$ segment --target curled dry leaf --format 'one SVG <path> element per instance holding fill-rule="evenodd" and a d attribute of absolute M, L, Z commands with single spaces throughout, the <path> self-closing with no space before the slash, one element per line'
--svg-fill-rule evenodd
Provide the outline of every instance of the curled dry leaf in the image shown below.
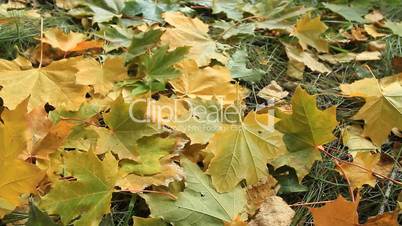
<path fill-rule="evenodd" d="M 262 204 L 260 209 L 254 220 L 253 220 L 247 225 L 252 226 L 288 226 L 290 225 L 295 214 L 295 212 L 281 197 L 277 196 L 271 196 L 266 198 Z"/>
<path fill-rule="evenodd" d="M 269 174 L 266 178 L 262 178 L 257 184 L 248 186 L 247 189 L 247 211 L 249 215 L 254 215 L 261 206 L 265 201 L 267 199 L 271 196 L 277 195 L 276 194 L 278 186 L 278 183 L 276 179 L 270 175 Z"/>
<path fill-rule="evenodd" d="M 377 31 L 377 28 L 373 25 L 364 25 L 364 29 L 366 32 L 368 34 L 374 38 L 376 38 L 386 36 L 386 34 L 385 33 L 381 33 Z"/>
<path fill-rule="evenodd" d="M 342 130 L 342 137 L 344 145 L 346 145 L 349 149 L 349 151 L 352 155 L 357 153 L 354 152 L 369 151 L 375 151 L 379 149 L 376 145 L 375 145 L 368 139 L 363 136 L 363 129 L 359 126 L 348 126 Z"/>
<path fill-rule="evenodd" d="M 274 101 L 278 101 L 288 96 L 289 92 L 283 90 L 283 88 L 279 85 L 278 85 L 276 81 L 271 81 L 271 83 L 259 91 L 257 95 L 262 98 L 266 99 L 267 100 L 273 99 Z"/>

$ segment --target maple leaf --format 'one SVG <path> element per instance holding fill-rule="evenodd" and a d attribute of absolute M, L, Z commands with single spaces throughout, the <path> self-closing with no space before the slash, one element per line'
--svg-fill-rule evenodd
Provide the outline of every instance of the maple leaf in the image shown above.
<path fill-rule="evenodd" d="M 183 59 L 185 55 L 188 51 L 188 47 L 179 47 L 172 51 L 168 52 L 168 46 L 164 46 L 154 50 L 150 56 L 147 55 L 143 57 L 140 70 L 145 74 L 147 79 L 162 81 L 166 81 L 170 79 L 176 78 L 181 73 L 172 66 L 177 63 Z"/>
<path fill-rule="evenodd" d="M 278 101 L 288 96 L 289 94 L 289 92 L 283 90 L 283 89 L 277 82 L 273 80 L 266 86 L 258 92 L 258 96 L 267 100 L 273 99 L 276 101 Z"/>
<path fill-rule="evenodd" d="M 182 160 L 182 164 L 185 170 L 186 178 L 186 188 L 177 195 L 177 200 L 172 200 L 168 197 L 157 194 L 150 194 L 142 195 L 146 200 L 151 210 L 152 215 L 160 216 L 167 221 L 179 226 L 194 225 L 222 225 L 224 221 L 230 221 L 242 211 L 246 200 L 245 192 L 239 185 L 230 192 L 221 194 L 219 194 L 213 189 L 210 178 L 202 172 L 200 168 L 194 163 L 187 159 L 183 158 Z"/>
<path fill-rule="evenodd" d="M 0 78 L 0 85 L 4 87 L 0 91 L 0 95 L 3 99 L 6 106 L 11 109 L 15 109 L 15 107 L 25 99 L 30 96 L 28 104 L 28 111 L 39 106 L 43 106 L 48 103 L 57 108 L 63 108 L 67 110 L 78 110 L 81 103 L 85 101 L 85 95 L 88 91 L 87 87 L 76 84 L 76 79 L 75 75 L 77 71 L 73 66 L 81 58 L 70 58 L 53 62 L 46 67 L 38 68 L 32 68 L 25 70 L 7 70 L 4 68 L 0 68 L 2 75 Z"/>
<path fill-rule="evenodd" d="M 28 114 L 28 120 L 31 138 L 28 143 L 27 149 L 22 155 L 24 159 L 26 159 L 34 157 L 38 159 L 42 159 L 47 160 L 49 154 L 57 150 L 63 143 L 65 139 L 69 134 L 74 124 L 66 121 L 61 121 L 55 124 L 48 118 L 48 115 L 43 107 L 34 109 Z"/>
<path fill-rule="evenodd" d="M 304 70 L 304 66 L 306 66 L 312 70 L 312 71 L 316 71 L 322 73 L 329 73 L 331 70 L 324 64 L 320 62 L 310 53 L 302 50 L 296 47 L 289 44 L 283 43 L 285 46 L 286 53 L 289 59 L 288 68 L 288 75 L 295 78 L 300 79 L 302 79 L 303 72 Z"/>
<path fill-rule="evenodd" d="M 206 144 L 214 134 L 214 133 L 218 131 L 220 127 L 220 115 L 222 110 L 222 106 L 215 99 L 209 100 L 203 100 L 199 98 L 194 99 L 186 100 L 184 101 L 190 105 L 190 109 L 185 113 L 181 116 L 177 117 L 177 120 L 171 120 L 166 123 L 169 127 L 173 128 L 178 131 L 182 132 L 190 138 L 192 144 Z"/>
<path fill-rule="evenodd" d="M 339 4 L 323 3 L 324 6 L 334 12 L 340 15 L 346 19 L 350 21 L 354 21 L 359 23 L 363 23 L 366 21 L 361 17 L 367 13 L 367 9 L 360 8 L 355 6 L 351 7 L 351 6 Z"/>
<path fill-rule="evenodd" d="M 398 218 L 399 214 L 399 211 L 395 210 L 395 211 L 384 213 L 383 214 L 372 217 L 369 217 L 366 223 L 362 224 L 362 226 L 399 226 Z"/>
<path fill-rule="evenodd" d="M 86 37 L 84 34 L 80 33 L 72 32 L 66 33 L 63 31 L 57 28 L 51 28 L 44 32 L 44 36 L 42 40 L 42 42 L 47 43 L 53 47 L 54 48 L 58 48 L 64 51 L 65 52 L 69 51 L 73 49 L 80 43 L 84 41 L 85 41 Z"/>
<path fill-rule="evenodd" d="M 116 17 L 121 17 L 122 13 L 124 9 L 124 0 L 86 0 L 88 1 L 83 1 L 80 3 L 86 6 L 90 9 L 90 13 L 93 15 L 93 22 L 107 22 L 111 20 Z"/>
<path fill-rule="evenodd" d="M 402 22 L 398 22 L 386 21 L 384 25 L 386 27 L 390 29 L 394 34 L 399 36 L 402 37 Z"/>
<path fill-rule="evenodd" d="M 362 135 L 363 131 L 362 127 L 356 126 L 347 126 L 342 132 L 342 138 L 344 145 L 348 147 L 349 148 L 349 152 L 368 151 L 374 151 L 380 149 L 376 146 L 369 140 Z"/>
<path fill-rule="evenodd" d="M 228 39 L 235 36 L 244 35 L 254 36 L 255 24 L 253 23 L 245 23 L 237 24 L 232 21 L 228 22 L 223 20 L 217 20 L 213 25 L 213 27 L 220 29 L 222 33 L 219 35 L 224 39 Z"/>
<path fill-rule="evenodd" d="M 274 161 L 273 164 L 276 167 L 287 165 L 296 169 L 300 181 L 309 171 L 315 160 L 320 160 L 321 156 L 317 146 L 319 146 L 334 140 L 335 138 L 332 132 L 338 124 L 336 120 L 336 107 L 331 107 L 323 111 L 316 108 L 316 97 L 310 95 L 298 85 L 292 99 L 292 106 L 293 112 L 290 114 L 284 112 L 278 111 L 278 116 L 281 120 L 275 124 L 276 129 L 285 134 L 284 139 L 288 152 Z"/>
<path fill-rule="evenodd" d="M 241 49 L 239 49 L 233 54 L 231 58 L 228 62 L 228 66 L 230 70 L 232 78 L 239 78 L 239 79 L 251 82 L 257 82 L 262 79 L 262 78 L 265 73 L 263 70 L 259 69 L 250 69 L 246 66 L 248 55 L 246 51 Z"/>
<path fill-rule="evenodd" d="M 26 226 L 59 226 L 58 224 L 54 223 L 50 217 L 45 213 L 43 212 L 31 202 L 30 204 L 28 222 L 27 220 Z"/>
<path fill-rule="evenodd" d="M 160 172 L 152 175 L 139 175 L 131 173 L 130 175 L 125 172 L 121 172 L 120 179 L 115 184 L 124 190 L 128 190 L 132 192 L 141 192 L 146 188 L 152 185 L 159 186 L 168 186 L 171 182 L 175 181 L 179 181 L 184 179 L 184 174 L 183 169 L 172 161 L 172 156 L 169 155 L 159 160 L 160 168 Z"/>
<path fill-rule="evenodd" d="M 97 153 L 103 153 L 111 151 L 119 155 L 119 159 L 127 158 L 130 159 L 135 159 L 133 153 L 137 140 L 145 136 L 149 136 L 159 132 L 155 125 L 149 122 L 146 122 L 146 113 L 147 105 L 145 100 L 141 100 L 131 107 L 130 104 L 124 103 L 123 97 L 119 96 L 111 105 L 110 111 L 104 114 L 104 120 L 109 129 L 103 128 L 95 128 L 95 129 L 99 136 L 97 144 Z"/>
<path fill-rule="evenodd" d="M 379 80 L 372 78 L 366 78 L 355 82 L 351 84 L 341 84 L 340 87 L 343 93 L 350 96 L 354 96 L 363 97 L 366 101 L 365 105 L 361 108 L 357 114 L 353 116 L 353 119 L 358 120 L 364 120 L 365 124 L 364 128 L 363 135 L 368 137 L 378 146 L 383 144 L 394 126 L 395 127 L 402 130 L 402 74 L 385 77 Z"/>
<path fill-rule="evenodd" d="M 340 166 L 342 170 L 338 168 L 337 169 L 340 173 L 344 172 L 349 180 L 351 188 L 360 188 L 364 185 L 367 184 L 372 187 L 374 187 L 376 183 L 376 178 L 372 172 L 376 172 L 376 168 L 382 168 L 382 172 L 388 172 L 384 174 L 389 174 L 392 169 L 392 165 L 384 165 L 380 163 L 380 153 L 372 154 L 369 152 L 358 152 L 353 158 L 353 163 L 357 165 L 354 165 L 345 163 L 341 163 Z M 363 170 L 361 167 L 362 167 L 368 170 Z"/>
<path fill-rule="evenodd" d="M 27 100 L 16 106 L 16 110 L 11 111 L 5 108 L 1 115 L 3 123 L 0 123 L 0 172 L 2 172 L 0 175 L 0 217 L 3 217 L 6 213 L 10 212 L 23 203 L 23 200 L 20 196 L 24 194 L 34 193 L 36 190 L 36 186 L 43 177 L 43 173 L 36 166 L 17 159 L 17 157 L 26 147 L 27 138 L 25 133 L 27 128 L 26 114 L 27 110 Z"/>
<path fill-rule="evenodd" d="M 358 217 L 357 208 L 359 203 L 357 200 L 354 202 L 350 202 L 348 201 L 340 195 L 339 195 L 337 199 L 332 202 L 326 204 L 322 207 L 318 208 L 309 208 L 313 216 L 315 226 L 331 226 L 335 225 L 350 226 L 354 226 L 358 225 Z"/>
<path fill-rule="evenodd" d="M 177 67 L 183 74 L 178 78 L 169 82 L 173 87 L 174 90 L 179 97 L 187 97 L 194 98 L 198 97 L 206 100 L 210 100 L 214 97 L 226 104 L 231 104 L 242 99 L 245 92 L 242 88 L 230 83 L 231 79 L 229 70 L 225 67 L 216 65 L 212 67 L 198 68 L 197 64 L 192 60 L 185 60 L 177 64 Z"/>
<path fill-rule="evenodd" d="M 250 112 L 243 121 L 237 124 L 223 124 L 221 129 L 212 137 L 206 149 L 206 152 L 212 153 L 213 157 L 208 167 L 207 173 L 211 176 L 213 184 L 217 191 L 222 192 L 226 192 L 231 190 L 236 187 L 241 180 L 245 179 L 248 185 L 256 184 L 260 179 L 264 178 L 268 175 L 266 165 L 280 155 L 284 153 L 284 146 L 282 140 L 282 134 L 276 131 L 271 131 L 266 128 L 273 123 L 274 117 L 267 114 L 258 114 L 254 112 Z"/>
<path fill-rule="evenodd" d="M 107 153 L 102 161 L 91 151 L 85 153 L 73 152 L 65 153 L 65 168 L 77 181 L 72 181 L 60 180 L 56 181 L 49 193 L 42 198 L 40 202 L 40 207 L 44 209 L 50 214 L 56 214 L 60 215 L 62 223 L 68 225 L 71 221 L 80 216 L 78 220 L 74 221 L 74 225 L 79 226 L 97 226 L 100 222 L 103 215 L 110 212 L 110 205 L 115 183 L 117 178 L 118 172 L 117 162 L 111 154 Z"/>
<path fill-rule="evenodd" d="M 303 49 L 307 49 L 308 45 L 313 47 L 320 52 L 328 52 L 328 45 L 327 41 L 321 38 L 321 34 L 325 32 L 328 28 L 325 24 L 320 21 L 320 15 L 312 19 L 309 15 L 306 15 L 297 21 L 295 28 L 291 34 L 295 36 L 299 39 L 299 43 Z"/>
<path fill-rule="evenodd" d="M 243 15 L 243 10 L 244 4 L 242 1 L 234 0 L 213 0 L 211 8 L 212 8 L 214 14 L 221 13 L 219 12 L 224 12 L 228 18 L 235 20 L 239 20 L 242 19 Z"/>
<path fill-rule="evenodd" d="M 178 138 L 170 136 L 168 137 L 152 136 L 150 137 L 144 137 L 138 140 L 136 145 L 133 151 L 137 157 L 135 162 L 128 160 L 122 160 L 120 163 L 122 170 L 129 173 L 134 173 L 138 175 L 151 175 L 156 174 L 161 172 L 162 167 L 160 163 L 160 159 L 165 156 L 171 153 L 178 148 L 177 146 Z"/>
<path fill-rule="evenodd" d="M 127 61 L 129 61 L 143 54 L 149 49 L 150 49 L 156 45 L 159 41 L 161 36 L 163 32 L 160 30 L 149 30 L 149 31 L 134 35 L 131 40 L 131 43 L 128 49 L 127 57 Z M 125 35 L 122 37 L 126 37 Z"/>
<path fill-rule="evenodd" d="M 182 14 L 178 12 L 167 12 L 162 15 L 166 22 L 175 27 L 173 28 L 167 28 L 164 34 L 162 35 L 161 40 L 163 44 L 168 44 L 170 48 L 174 48 L 187 46 L 191 47 L 187 56 L 189 59 L 194 59 L 199 66 L 204 66 L 210 63 L 211 59 L 215 59 L 221 62 L 225 63 L 227 59 L 223 54 L 217 52 L 217 46 L 216 42 L 209 37 L 208 32 L 208 25 L 203 23 L 202 21 L 197 18 L 193 19 Z"/>
<path fill-rule="evenodd" d="M 127 78 L 127 69 L 124 65 L 124 58 L 120 56 L 115 57 L 110 57 L 106 58 L 103 64 L 99 64 L 95 59 L 91 58 L 85 58 L 77 62 L 74 66 L 78 71 L 76 77 L 77 84 L 84 85 L 93 85 L 95 92 L 106 96 L 113 87 L 114 83 L 121 80 Z"/>

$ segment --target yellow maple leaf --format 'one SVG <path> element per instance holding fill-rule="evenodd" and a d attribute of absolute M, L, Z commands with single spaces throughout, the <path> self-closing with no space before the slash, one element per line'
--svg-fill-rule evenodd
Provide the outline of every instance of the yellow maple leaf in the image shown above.
<path fill-rule="evenodd" d="M 5 109 L 2 115 L 3 123 L 0 123 L 0 206 L 0 218 L 20 205 L 26 200 L 22 199 L 21 195 L 35 192 L 35 187 L 43 177 L 43 173 L 34 165 L 25 162 L 17 158 L 26 147 L 27 138 L 25 133 L 27 128 L 26 114 L 27 110 L 27 101 L 25 101 L 16 107 L 16 109 L 12 111 Z"/>
<path fill-rule="evenodd" d="M 195 60 L 199 66 L 204 66 L 210 63 L 211 59 L 215 59 L 223 63 L 227 62 L 227 57 L 221 53 L 219 53 L 217 47 L 216 42 L 209 37 L 208 32 L 208 25 L 204 23 L 197 18 L 191 18 L 186 16 L 179 12 L 167 12 L 162 15 L 166 22 L 173 26 L 173 28 L 167 28 L 164 34 L 162 35 L 161 40 L 163 44 L 168 44 L 172 48 L 187 46 L 191 47 L 187 56 L 190 58 Z"/>
<path fill-rule="evenodd" d="M 99 64 L 95 59 L 91 58 L 86 58 L 82 60 L 77 62 L 75 66 L 78 70 L 77 77 L 77 83 L 83 85 L 93 85 L 94 87 L 95 93 L 99 93 L 106 96 L 113 87 L 113 84 L 117 81 L 122 80 L 127 77 L 127 69 L 124 65 L 124 58 L 120 56 L 115 57 L 110 57 L 105 60 L 103 64 Z"/>
<path fill-rule="evenodd" d="M 291 34 L 298 38 L 299 42 L 303 49 L 307 49 L 308 45 L 314 48 L 320 52 L 328 52 L 328 42 L 320 37 L 322 33 L 326 31 L 328 27 L 324 23 L 320 21 L 320 15 L 314 18 L 310 18 L 310 15 L 306 15 L 297 21 L 295 28 Z"/>
<path fill-rule="evenodd" d="M 170 82 L 175 92 L 180 96 L 194 98 L 198 97 L 206 100 L 210 100 L 214 97 L 226 104 L 230 104 L 243 99 L 245 92 L 242 88 L 230 83 L 232 81 L 229 69 L 225 67 L 216 65 L 212 67 L 198 68 L 197 64 L 192 60 L 186 60 L 176 65 L 182 71 L 182 75 L 178 78 Z"/>
<path fill-rule="evenodd" d="M 0 67 L 2 74 L 0 78 L 0 85 L 3 87 L 0 91 L 0 95 L 3 99 L 5 104 L 8 108 L 13 109 L 26 98 L 29 97 L 28 108 L 29 111 L 34 108 L 40 106 L 44 106 L 47 102 L 57 108 L 65 108 L 65 110 L 78 110 L 81 103 L 85 101 L 85 95 L 88 91 L 88 87 L 76 84 L 76 77 L 75 75 L 77 71 L 72 65 L 81 58 L 70 58 L 65 60 L 55 61 L 46 67 L 38 68 L 32 68 L 25 70 L 8 70 Z"/>
<path fill-rule="evenodd" d="M 248 185 L 256 184 L 260 179 L 265 178 L 268 174 L 266 168 L 266 164 L 285 152 L 284 144 L 282 140 L 282 134 L 274 130 L 270 131 L 266 128 L 271 122 L 273 126 L 274 118 L 267 115 L 269 114 L 258 114 L 254 112 L 250 112 L 243 121 L 237 124 L 224 124 L 220 130 L 213 136 L 208 145 L 206 151 L 214 155 L 208 167 L 207 173 L 211 175 L 212 183 L 218 192 L 227 192 L 236 187 L 241 180 L 245 179 Z"/>
<path fill-rule="evenodd" d="M 72 32 L 66 33 L 58 28 L 52 28 L 44 32 L 44 36 L 41 41 L 50 45 L 54 48 L 58 48 L 66 52 L 71 50 L 76 47 L 79 43 L 85 41 L 86 37 L 84 34 L 80 33 Z"/>
<path fill-rule="evenodd" d="M 365 105 L 361 108 L 357 114 L 353 116 L 353 119 L 365 121 L 364 132 L 363 131 L 364 136 L 368 136 L 378 146 L 382 145 L 385 141 L 393 128 L 402 129 L 402 74 L 398 74 L 393 76 L 389 76 L 378 80 L 374 78 L 366 78 L 355 82 L 351 84 L 341 84 L 340 88 L 345 95 L 363 97 L 366 101 Z"/>

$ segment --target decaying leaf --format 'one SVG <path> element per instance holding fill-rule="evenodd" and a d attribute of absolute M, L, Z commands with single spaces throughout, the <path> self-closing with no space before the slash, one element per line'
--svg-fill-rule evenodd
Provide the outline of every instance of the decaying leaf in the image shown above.
<path fill-rule="evenodd" d="M 250 215 L 254 215 L 264 202 L 267 199 L 272 196 L 275 196 L 278 185 L 276 179 L 270 175 L 267 176 L 267 177 L 260 180 L 257 184 L 248 186 L 247 189 L 247 210 Z"/>
<path fill-rule="evenodd" d="M 288 205 L 281 197 L 277 196 L 270 196 L 264 200 L 260 209 L 254 220 L 253 220 L 247 225 L 252 226 L 288 226 L 290 225 L 295 214 L 295 211 L 290 207 Z"/>
<path fill-rule="evenodd" d="M 383 214 L 368 218 L 367 222 L 361 225 L 364 226 L 399 226 L 398 219 L 399 211 L 395 210 L 395 211 L 384 213 Z"/>
<path fill-rule="evenodd" d="M 278 101 L 288 96 L 289 92 L 285 91 L 284 91 L 282 87 L 278 85 L 276 81 L 271 81 L 271 83 L 259 91 L 257 95 L 260 97 L 268 100 L 273 99 L 274 101 Z"/>
<path fill-rule="evenodd" d="M 378 32 L 375 26 L 373 25 L 364 25 L 364 28 L 367 33 L 368 34 L 374 38 L 386 36 L 386 34 Z"/>
<path fill-rule="evenodd" d="M 172 48 L 182 47 L 187 46 L 191 47 L 188 54 L 188 58 L 195 60 L 198 66 L 204 66 L 210 63 L 211 59 L 215 59 L 221 62 L 226 63 L 226 56 L 218 52 L 217 46 L 215 41 L 210 38 L 208 34 L 208 25 L 203 23 L 202 21 L 197 18 L 193 19 L 182 14 L 178 12 L 167 12 L 162 15 L 166 22 L 173 26 L 173 28 L 167 28 L 165 32 L 161 38 L 162 43 L 167 44 Z"/>

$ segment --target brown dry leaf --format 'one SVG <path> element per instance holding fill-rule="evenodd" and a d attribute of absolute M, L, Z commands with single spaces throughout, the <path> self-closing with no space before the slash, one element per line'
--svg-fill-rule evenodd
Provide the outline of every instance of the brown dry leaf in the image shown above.
<path fill-rule="evenodd" d="M 224 104 L 231 104 L 236 101 L 241 101 L 245 95 L 245 91 L 239 86 L 229 83 L 232 81 L 229 69 L 225 67 L 216 65 L 212 67 L 199 68 L 194 60 L 185 60 L 178 64 L 177 63 L 177 68 L 182 71 L 182 75 L 178 78 L 170 82 L 174 90 L 179 97 L 187 97 L 194 98 L 198 97 L 205 100 L 210 100 L 215 97 Z"/>
<path fill-rule="evenodd" d="M 322 207 L 316 208 L 309 208 L 313 216 L 315 226 L 333 226 L 337 225 L 348 226 L 354 226 L 358 225 L 358 217 L 357 208 L 359 203 L 357 199 L 355 202 L 350 202 L 348 201 L 340 195 L 337 199 L 332 202 L 326 204 Z"/>
<path fill-rule="evenodd" d="M 271 196 L 264 200 L 259 212 L 256 216 L 254 220 L 253 220 L 247 225 L 252 226 L 288 226 L 290 225 L 295 214 L 295 212 L 281 197 L 277 196 Z"/>
<path fill-rule="evenodd" d="M 273 99 L 276 101 L 278 101 L 288 96 L 289 92 L 283 90 L 283 88 L 275 81 L 271 81 L 271 83 L 259 91 L 257 95 L 260 97 L 268 100 Z"/>
<path fill-rule="evenodd" d="M 351 154 L 357 154 L 354 152 L 367 151 L 375 151 L 379 149 L 378 147 L 374 145 L 371 141 L 363 136 L 363 129 L 359 126 L 348 126 L 342 130 L 342 138 L 344 145 L 348 147 Z"/>
<path fill-rule="evenodd" d="M 360 152 L 356 154 L 353 160 L 354 165 L 345 163 L 340 163 L 340 167 L 342 168 L 350 182 L 350 186 L 353 188 L 360 188 L 366 184 L 372 187 L 374 187 L 376 183 L 376 178 L 371 172 L 380 160 L 380 154 L 372 154 L 369 152 Z M 357 166 L 365 167 L 364 168 L 369 170 L 370 171 L 364 170 Z M 342 172 L 337 166 L 337 170 L 342 174 Z"/>
<path fill-rule="evenodd" d="M 313 47 L 320 52 L 328 52 L 328 42 L 320 37 L 328 28 L 324 23 L 320 21 L 320 15 L 314 18 L 310 18 L 310 15 L 306 15 L 298 20 L 292 33 L 292 35 L 297 37 L 301 46 L 305 50 L 308 45 Z"/>
<path fill-rule="evenodd" d="M 345 63 L 353 61 L 363 61 L 380 60 L 381 58 L 381 53 L 378 51 L 363 51 L 365 52 L 357 53 L 340 53 L 332 55 L 333 54 L 327 54 L 319 55 L 320 59 L 330 63 L 333 64 Z"/>
<path fill-rule="evenodd" d="M 367 222 L 362 225 L 363 226 L 399 226 L 398 219 L 399 212 L 400 211 L 396 210 L 392 212 L 383 213 L 383 214 L 368 218 Z"/>
<path fill-rule="evenodd" d="M 30 131 L 31 138 L 28 143 L 28 147 L 26 151 L 22 154 L 22 159 L 28 159 L 33 157 L 44 160 L 48 160 L 48 155 L 56 151 L 58 147 L 62 145 L 65 139 L 69 134 L 71 130 L 74 125 L 71 123 L 65 121 L 61 121 L 57 124 L 53 125 L 51 121 L 47 116 L 47 114 L 43 107 L 39 107 L 32 110 L 28 115 L 28 124 Z"/>
<path fill-rule="evenodd" d="M 395 56 L 392 60 L 392 64 L 393 70 L 397 73 L 402 72 L 402 56 Z"/>
<path fill-rule="evenodd" d="M 288 66 L 288 75 L 294 78 L 298 79 L 302 79 L 302 77 L 298 77 L 303 74 L 296 73 L 292 73 L 295 71 L 293 70 L 299 70 L 298 71 L 302 69 L 304 70 L 304 65 L 311 69 L 312 71 L 316 71 L 322 73 L 329 73 L 331 70 L 326 66 L 322 63 L 321 63 L 310 53 L 302 50 L 296 47 L 289 44 L 284 43 L 286 52 L 289 59 Z"/>
<path fill-rule="evenodd" d="M 384 19 L 384 17 L 381 13 L 381 12 L 377 10 L 374 10 L 368 14 L 363 18 L 367 19 L 365 20 L 371 23 L 375 23 L 379 22 Z"/>
<path fill-rule="evenodd" d="M 80 0 L 56 0 L 56 6 L 60 8 L 67 9 L 72 9 L 76 7 L 80 4 Z"/>
<path fill-rule="evenodd" d="M 84 41 L 79 43 L 72 49 L 70 51 L 78 52 L 85 51 L 89 49 L 93 49 L 102 48 L 104 46 L 104 42 L 101 40 L 87 40 L 89 41 Z"/>
<path fill-rule="evenodd" d="M 364 35 L 365 30 L 363 28 L 359 27 L 355 27 L 353 28 L 352 28 L 351 32 L 352 40 L 357 41 L 367 41 L 368 37 Z"/>
<path fill-rule="evenodd" d="M 99 62 L 92 58 L 85 58 L 77 62 L 74 66 L 78 71 L 76 75 L 77 79 L 77 84 L 84 85 L 93 85 L 95 93 L 98 93 L 104 96 L 106 96 L 113 87 L 114 83 L 121 80 L 127 78 L 127 69 L 124 64 L 125 58 L 120 56 L 110 57 L 105 60 L 103 64 L 99 64 Z"/>
<path fill-rule="evenodd" d="M 365 32 L 374 38 L 386 36 L 388 34 L 380 33 L 378 32 L 375 26 L 370 24 L 370 25 L 365 24 L 364 26 L 364 30 L 367 31 Z"/>
<path fill-rule="evenodd" d="M 186 16 L 179 12 L 167 12 L 162 15 L 166 22 L 173 26 L 173 28 L 167 28 L 164 34 L 162 35 L 161 40 L 163 44 L 167 44 L 173 49 L 178 47 L 189 46 L 191 47 L 187 56 L 188 57 L 196 61 L 198 66 L 204 66 L 210 63 L 211 59 L 215 59 L 223 63 L 226 63 L 227 57 L 221 53 L 218 52 L 218 49 L 215 41 L 209 37 L 208 32 L 208 25 L 204 23 L 197 18 L 191 18 Z"/>
<path fill-rule="evenodd" d="M 261 179 L 257 184 L 248 186 L 247 191 L 247 210 L 249 214 L 250 215 L 254 215 L 256 211 L 260 208 L 262 204 L 268 197 L 276 195 L 278 184 L 276 179 L 270 175 L 266 176 L 268 177 Z"/>

